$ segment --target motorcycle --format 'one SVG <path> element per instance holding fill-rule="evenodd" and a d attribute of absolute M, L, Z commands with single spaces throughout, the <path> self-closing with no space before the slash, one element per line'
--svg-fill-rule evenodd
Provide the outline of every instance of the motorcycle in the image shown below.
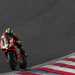
<path fill-rule="evenodd" d="M 9 46 L 6 50 L 5 48 L 3 52 L 4 52 L 5 55 L 6 53 L 6 59 L 8 62 L 11 69 L 12 70 L 16 70 L 17 65 L 19 65 L 19 68 L 24 69 L 28 68 L 27 67 L 27 62 L 26 57 L 27 57 L 24 52 L 25 51 L 18 51 L 18 50 L 14 45 L 14 43 L 12 39 L 13 45 Z"/>

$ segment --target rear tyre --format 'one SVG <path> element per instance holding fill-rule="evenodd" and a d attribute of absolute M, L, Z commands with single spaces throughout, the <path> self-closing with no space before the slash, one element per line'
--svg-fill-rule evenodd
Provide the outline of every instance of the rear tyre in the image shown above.
<path fill-rule="evenodd" d="M 27 67 L 27 58 L 26 60 L 27 56 L 26 58 L 25 54 L 21 54 L 21 58 L 20 61 L 19 66 L 21 69 L 25 69 L 26 71 Z"/>
<path fill-rule="evenodd" d="M 27 65 L 26 60 L 25 62 L 24 59 L 22 63 L 20 63 L 20 67 L 21 69 L 25 69 L 26 71 Z"/>

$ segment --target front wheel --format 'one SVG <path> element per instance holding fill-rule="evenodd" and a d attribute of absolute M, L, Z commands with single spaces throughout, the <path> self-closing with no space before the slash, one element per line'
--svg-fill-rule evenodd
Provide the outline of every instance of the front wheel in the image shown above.
<path fill-rule="evenodd" d="M 16 64 L 17 66 L 16 59 L 16 54 L 12 52 L 8 52 L 8 58 L 10 67 L 12 70 L 16 70 Z"/>

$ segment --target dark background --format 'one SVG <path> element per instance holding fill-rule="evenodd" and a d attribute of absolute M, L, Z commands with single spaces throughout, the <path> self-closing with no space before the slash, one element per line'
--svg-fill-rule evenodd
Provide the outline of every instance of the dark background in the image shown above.
<path fill-rule="evenodd" d="M 75 23 L 74 25 L 75 19 L 75 0 L 0 0 L 0 35 L 2 32 L 4 30 L 2 29 L 6 27 L 10 24 L 15 24 L 12 27 L 16 33 L 20 38 L 23 42 L 23 46 L 26 50 L 27 54 L 29 55 L 28 60 L 28 66 L 33 66 L 37 64 L 43 63 L 44 62 L 49 61 L 58 57 L 65 56 L 63 55 L 69 54 L 69 51 L 65 49 L 73 48 L 71 49 L 74 49 L 75 47 Z M 0 72 L 5 72 L 10 71 L 10 69 L 7 65 L 3 63 L 3 57 L 1 52 L 0 60 Z M 5 26 L 1 25 L 4 24 L 5 24 Z"/>

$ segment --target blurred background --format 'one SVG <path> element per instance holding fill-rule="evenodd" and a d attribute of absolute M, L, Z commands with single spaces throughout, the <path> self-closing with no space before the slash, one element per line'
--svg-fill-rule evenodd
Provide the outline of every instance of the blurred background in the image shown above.
<path fill-rule="evenodd" d="M 13 28 L 15 32 L 23 42 L 23 46 L 29 56 L 28 57 L 28 66 L 33 66 L 37 64 L 44 63 L 42 62 L 51 61 L 49 60 L 54 59 L 68 54 L 71 52 L 67 49 L 75 49 L 75 0 L 0 0 L 0 34 L 2 33 L 3 29 L 4 28 L 8 26 L 10 24 L 15 25 L 11 27 Z M 1 52 L 0 54 L 0 72 L 5 72 L 10 71 L 10 67 L 9 69 L 8 64 L 3 63 L 3 57 Z M 5 25 L 5 26 L 3 25 L 4 23 Z"/>

